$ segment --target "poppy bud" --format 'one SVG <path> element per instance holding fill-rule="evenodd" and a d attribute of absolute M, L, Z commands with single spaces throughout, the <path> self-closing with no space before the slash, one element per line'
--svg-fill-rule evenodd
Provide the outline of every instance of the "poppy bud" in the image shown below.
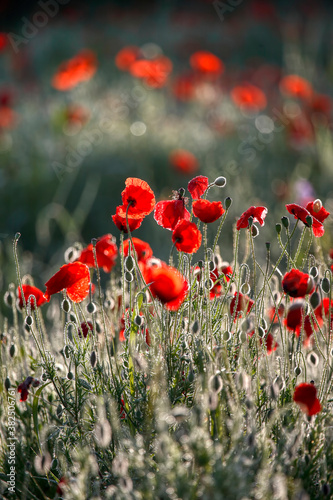
<path fill-rule="evenodd" d="M 215 269 L 215 265 L 214 261 L 209 261 L 209 270 L 212 271 Z"/>
<path fill-rule="evenodd" d="M 259 235 L 259 231 L 258 227 L 254 224 L 254 226 L 253 224 L 251 230 L 252 236 L 253 238 L 257 237 Z"/>
<path fill-rule="evenodd" d="M 56 411 L 57 417 L 60 418 L 63 412 L 63 408 L 61 404 L 58 404 Z"/>
<path fill-rule="evenodd" d="M 251 289 L 249 284 L 250 283 L 246 282 L 242 284 L 241 289 L 241 293 L 246 294 L 244 295 L 248 295 L 249 294 Z"/>
<path fill-rule="evenodd" d="M 74 377 L 73 373 L 71 371 L 67 373 L 67 378 L 70 380 L 72 380 Z"/>
<path fill-rule="evenodd" d="M 266 242 L 265 246 L 266 244 L 266 250 L 269 251 L 270 251 L 271 242 L 270 244 L 270 242 Z"/>
<path fill-rule="evenodd" d="M 178 194 L 180 198 L 183 198 L 185 194 L 185 189 L 183 188 L 179 188 L 178 190 Z"/>
<path fill-rule="evenodd" d="M 230 207 L 232 203 L 232 198 L 228 197 L 227 197 L 224 202 L 224 204 L 227 211 Z"/>
<path fill-rule="evenodd" d="M 25 324 L 29 326 L 30 327 L 33 323 L 33 317 L 30 315 L 28 315 L 25 319 Z"/>
<path fill-rule="evenodd" d="M 88 302 L 86 309 L 89 314 L 93 314 L 96 313 L 97 307 L 96 309 L 96 305 L 92 302 L 90 302 L 89 304 Z"/>
<path fill-rule="evenodd" d="M 126 271 L 125 274 L 125 281 L 129 283 L 131 283 L 132 282 L 134 278 L 132 273 L 128 271 Z"/>
<path fill-rule="evenodd" d="M 329 279 L 325 277 L 325 279 L 324 277 L 321 283 L 321 287 L 323 291 L 323 292 L 328 294 L 330 291 L 330 283 Z"/>
<path fill-rule="evenodd" d="M 294 374 L 295 372 L 296 377 L 300 375 L 302 372 L 301 366 L 300 368 L 299 366 L 294 369 Z"/>
<path fill-rule="evenodd" d="M 260 338 L 264 338 L 266 333 L 264 329 L 260 326 L 258 328 L 258 334 Z"/>
<path fill-rule="evenodd" d="M 213 184 L 218 187 L 219 187 L 223 188 L 226 184 L 226 178 L 222 176 L 220 176 L 216 178 Z"/>
<path fill-rule="evenodd" d="M 313 278 L 317 278 L 318 274 L 318 268 L 316 266 L 312 266 L 309 272 L 309 273 Z"/>
<path fill-rule="evenodd" d="M 9 388 L 10 390 L 11 384 L 9 377 L 8 376 L 5 380 L 5 387 L 8 392 Z"/>
<path fill-rule="evenodd" d="M 313 211 L 317 213 L 318 212 L 322 209 L 323 205 L 320 199 L 316 199 L 313 204 Z"/>
<path fill-rule="evenodd" d="M 13 303 L 13 294 L 11 292 L 7 291 L 4 296 L 4 300 L 5 304 L 9 307 L 12 307 Z"/>
<path fill-rule="evenodd" d="M 48 380 L 48 375 L 45 371 L 42 375 L 42 377 L 41 377 L 44 382 Z"/>
<path fill-rule="evenodd" d="M 307 215 L 306 218 L 306 222 L 308 226 L 308 227 L 312 227 L 313 221 L 313 219 L 311 215 Z"/>
<path fill-rule="evenodd" d="M 71 309 L 71 305 L 69 301 L 67 300 L 69 299 L 64 299 L 61 306 L 63 310 L 65 313 L 69 313 Z"/>
<path fill-rule="evenodd" d="M 281 221 L 284 227 L 287 229 L 289 228 L 289 224 L 290 222 L 288 217 L 284 216 L 281 219 Z"/>
<path fill-rule="evenodd" d="M 313 352 L 308 355 L 307 359 L 310 364 L 316 367 L 317 365 L 318 367 L 319 360 L 318 355 L 314 352 Z"/>
<path fill-rule="evenodd" d="M 96 352 L 94 351 L 92 351 L 90 358 L 90 363 L 93 369 L 95 367 L 97 359 Z"/>
<path fill-rule="evenodd" d="M 137 315 L 134 320 L 134 322 L 137 326 L 141 326 L 143 322 L 143 320 L 142 316 L 138 315 Z"/>
<path fill-rule="evenodd" d="M 204 264 L 204 263 L 201 259 L 198 263 L 198 266 L 201 270 L 203 268 Z"/>
<path fill-rule="evenodd" d="M 193 323 L 191 329 L 193 333 L 194 334 L 198 333 L 200 327 L 199 324 L 198 320 L 196 319 Z"/>
<path fill-rule="evenodd" d="M 215 393 L 217 394 L 222 390 L 223 386 L 223 382 L 221 377 L 218 373 L 209 378 L 209 383 L 210 389 Z"/>
<path fill-rule="evenodd" d="M 126 270 L 130 272 L 131 271 L 133 270 L 134 266 L 134 261 L 132 257 L 131 256 L 127 256 L 129 257 L 126 257 L 124 265 L 125 265 Z"/>
<path fill-rule="evenodd" d="M 225 331 L 223 334 L 223 339 L 226 343 L 227 342 L 231 339 L 231 333 L 229 331 Z"/>
<path fill-rule="evenodd" d="M 277 223 L 275 227 L 276 227 L 276 230 L 277 234 L 280 234 L 282 229 L 282 227 L 280 223 Z"/>
<path fill-rule="evenodd" d="M 12 344 L 9 351 L 10 357 L 13 358 L 15 354 L 16 349 L 15 344 Z"/>
<path fill-rule="evenodd" d="M 313 309 L 314 309 L 319 306 L 320 302 L 320 297 L 318 293 L 319 292 L 314 292 L 310 297 L 310 303 Z"/>
<path fill-rule="evenodd" d="M 322 487 L 322 492 L 324 496 L 329 496 L 331 491 L 330 488 L 329 484 L 328 483 L 324 483 Z"/>
<path fill-rule="evenodd" d="M 187 378 L 188 380 L 188 382 L 192 383 L 194 380 L 194 372 L 192 368 L 191 368 L 189 372 L 189 374 Z"/>

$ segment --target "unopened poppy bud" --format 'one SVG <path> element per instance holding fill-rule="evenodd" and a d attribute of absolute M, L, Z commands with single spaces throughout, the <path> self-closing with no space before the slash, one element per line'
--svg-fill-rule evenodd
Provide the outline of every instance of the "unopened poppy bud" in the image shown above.
<path fill-rule="evenodd" d="M 7 291 L 4 295 L 4 300 L 5 304 L 9 307 L 12 307 L 13 303 L 13 295 L 12 293 Z"/>
<path fill-rule="evenodd" d="M 222 390 L 223 386 L 223 382 L 221 377 L 218 373 L 209 378 L 209 386 L 211 390 L 217 394 Z"/>
<path fill-rule="evenodd" d="M 11 384 L 9 377 L 8 376 L 5 380 L 5 387 L 8 392 L 9 388 L 10 390 Z"/>
<path fill-rule="evenodd" d="M 93 314 L 96 313 L 97 307 L 96 309 L 96 305 L 92 302 L 90 302 L 89 304 L 88 302 L 86 309 L 89 314 Z"/>
<path fill-rule="evenodd" d="M 178 190 L 178 194 L 180 198 L 183 198 L 185 194 L 185 189 L 183 188 L 179 188 Z"/>
<path fill-rule="evenodd" d="M 316 199 L 313 204 L 313 211 L 317 213 L 318 212 L 322 209 L 323 205 L 320 199 Z"/>
<path fill-rule="evenodd" d="M 270 244 L 270 242 L 266 242 L 265 246 L 266 244 L 266 250 L 269 251 L 270 251 L 271 242 Z"/>
<path fill-rule="evenodd" d="M 93 350 L 90 356 L 90 363 L 93 369 L 95 367 L 97 359 L 96 352 L 94 351 Z"/>
<path fill-rule="evenodd" d="M 276 230 L 277 234 L 280 234 L 282 229 L 282 225 L 279 223 L 277 223 L 275 227 L 276 227 Z"/>
<path fill-rule="evenodd" d="M 220 176 L 216 178 L 213 184 L 218 187 L 222 187 L 221 188 L 225 186 L 227 181 L 226 182 L 226 178 L 222 176 Z"/>
<path fill-rule="evenodd" d="M 126 271 L 125 274 L 125 281 L 129 283 L 131 283 L 132 282 L 134 278 L 132 273 L 128 271 Z"/>
<path fill-rule="evenodd" d="M 16 349 L 15 344 L 12 344 L 9 351 L 10 357 L 12 357 L 13 358 L 15 354 Z"/>
<path fill-rule="evenodd" d="M 29 326 L 30 327 L 33 323 L 33 317 L 30 315 L 28 315 L 25 319 L 25 324 Z"/>
<path fill-rule="evenodd" d="M 295 372 L 296 377 L 300 375 L 302 372 L 301 366 L 300 368 L 299 366 L 294 369 L 294 374 Z"/>
<path fill-rule="evenodd" d="M 223 334 L 223 339 L 226 343 L 227 342 L 231 339 L 231 333 L 229 331 L 225 331 Z"/>
<path fill-rule="evenodd" d="M 58 417 L 59 418 L 60 418 L 63 412 L 63 408 L 61 404 L 58 404 L 56 411 L 56 413 Z"/>
<path fill-rule="evenodd" d="M 314 280 L 312 276 L 309 276 L 308 281 L 307 289 L 306 290 L 306 294 L 307 294 L 311 293 L 312 289 L 313 291 L 315 286 L 314 284 Z"/>
<path fill-rule="evenodd" d="M 289 224 L 290 222 L 288 217 L 284 216 L 281 219 L 281 221 L 284 227 L 287 229 L 289 228 Z"/>
<path fill-rule="evenodd" d="M 309 354 L 307 358 L 308 362 L 315 367 L 318 366 L 319 362 L 319 360 L 318 355 L 314 352 L 313 352 Z"/>
<path fill-rule="evenodd" d="M 215 269 L 215 265 L 214 261 L 209 261 L 209 270 L 212 271 Z"/>
<path fill-rule="evenodd" d="M 319 306 L 320 302 L 320 297 L 318 293 L 319 292 L 314 292 L 310 297 L 310 303 L 313 309 L 314 309 Z"/>
<path fill-rule="evenodd" d="M 65 313 L 69 313 L 71 309 L 71 305 L 68 299 L 64 299 L 61 305 L 62 308 Z"/>
<path fill-rule="evenodd" d="M 251 229 L 252 237 L 254 238 L 258 236 L 259 234 L 259 228 L 254 224 L 253 224 Z"/>
<path fill-rule="evenodd" d="M 142 316 L 138 315 L 137 315 L 134 320 L 134 322 L 137 326 L 141 326 L 143 322 L 143 320 Z"/>
<path fill-rule="evenodd" d="M 328 483 L 324 483 L 322 486 L 322 491 L 323 495 L 328 497 L 329 496 L 331 491 L 330 487 Z"/>
<path fill-rule="evenodd" d="M 321 283 L 321 287 L 324 293 L 328 294 L 330 291 L 330 283 L 329 279 L 325 277 L 325 279 L 324 277 Z"/>
<path fill-rule="evenodd" d="M 231 197 L 227 197 L 224 202 L 224 204 L 227 211 L 230 207 L 232 203 L 232 199 Z"/>
<path fill-rule="evenodd" d="M 260 326 L 258 328 L 258 334 L 260 338 L 264 338 L 266 333 L 264 329 Z"/>
<path fill-rule="evenodd" d="M 309 272 L 309 273 L 313 278 L 317 278 L 318 274 L 318 268 L 316 266 L 312 266 Z"/>
<path fill-rule="evenodd" d="M 307 225 L 308 227 L 312 227 L 313 221 L 313 219 L 311 215 L 307 215 L 306 218 Z"/>
<path fill-rule="evenodd" d="M 47 373 L 45 371 L 42 375 L 42 377 L 41 377 L 44 382 L 48 380 L 48 378 L 49 378 Z"/>
<path fill-rule="evenodd" d="M 67 373 L 67 378 L 70 380 L 72 380 L 74 377 L 73 373 L 71 371 Z"/>
<path fill-rule="evenodd" d="M 201 270 L 204 266 L 204 263 L 201 259 L 198 263 L 198 266 Z"/>
<path fill-rule="evenodd" d="M 200 327 L 199 324 L 198 320 L 196 319 L 193 323 L 191 329 L 193 333 L 194 334 L 198 333 Z"/>
<path fill-rule="evenodd" d="M 245 294 L 245 295 L 249 294 L 250 290 L 251 290 L 250 286 L 248 282 L 246 282 L 242 284 L 241 289 L 241 293 Z"/>
<path fill-rule="evenodd" d="M 134 267 L 134 261 L 132 257 L 131 256 L 127 256 L 129 257 L 126 257 L 125 262 L 125 267 L 127 271 L 132 271 Z"/>
<path fill-rule="evenodd" d="M 209 279 L 205 281 L 205 286 L 207 290 L 211 290 L 213 288 L 214 284 L 212 280 L 213 279 Z"/>
<path fill-rule="evenodd" d="M 189 372 L 188 378 L 187 376 L 189 382 L 192 383 L 194 380 L 194 372 L 192 368 L 191 368 Z"/>

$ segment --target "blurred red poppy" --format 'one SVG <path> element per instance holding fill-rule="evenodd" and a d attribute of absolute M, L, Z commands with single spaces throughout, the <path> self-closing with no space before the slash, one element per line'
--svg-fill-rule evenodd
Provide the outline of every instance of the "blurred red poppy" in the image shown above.
<path fill-rule="evenodd" d="M 246 109 L 250 111 L 259 111 L 264 109 L 267 105 L 267 100 L 264 92 L 258 87 L 249 83 L 244 83 L 244 84 L 236 86 L 231 90 L 231 97 L 236 106 L 242 109 Z"/>
<path fill-rule="evenodd" d="M 39 381 L 35 379 L 32 376 L 28 376 L 18 387 L 17 389 L 18 393 L 21 393 L 20 403 L 26 401 L 29 394 L 29 392 L 31 384 L 35 387 L 37 387 L 40 383 Z"/>
<path fill-rule="evenodd" d="M 23 284 L 22 286 L 23 290 L 23 294 L 27 305 L 29 305 L 28 302 L 30 296 L 34 296 L 36 300 L 37 307 L 39 307 L 45 303 L 47 302 L 47 300 L 42 291 L 36 287 L 31 285 Z M 17 294 L 19 302 L 19 306 L 21 309 L 24 307 L 22 295 L 21 291 L 21 287 L 17 287 Z M 35 300 L 31 297 L 29 303 L 30 301 L 31 309 L 34 310 L 35 308 Z"/>
<path fill-rule="evenodd" d="M 186 101 L 194 98 L 196 89 L 195 79 L 193 74 L 183 74 L 185 75 L 180 75 L 174 80 L 172 88 L 174 94 L 176 98 L 182 101 Z"/>
<path fill-rule="evenodd" d="M 315 415 L 320 412 L 322 408 L 319 400 L 317 397 L 317 390 L 314 384 L 308 383 L 301 383 L 295 387 L 293 398 L 294 402 L 298 404 L 300 408 L 306 415 L 311 416 Z"/>
<path fill-rule="evenodd" d="M 235 313 L 235 320 L 240 316 L 243 311 L 247 314 L 249 313 L 254 304 L 254 301 L 247 296 L 239 292 L 235 292 L 234 296 L 230 303 L 230 313 L 232 317 Z"/>
<path fill-rule="evenodd" d="M 186 220 L 179 221 L 174 230 L 172 236 L 172 240 L 176 247 L 178 251 L 182 251 L 191 254 L 196 252 L 200 247 L 202 239 L 202 236 L 196 224 Z"/>
<path fill-rule="evenodd" d="M 62 63 L 53 78 L 52 83 L 53 87 L 61 91 L 65 91 L 70 90 L 77 86 L 81 82 L 90 80 L 94 75 L 97 69 L 97 60 L 93 51 L 87 49 L 81 51 L 81 52 L 69 60 Z"/>
<path fill-rule="evenodd" d="M 329 118 L 331 116 L 332 106 L 332 101 L 330 96 L 323 94 L 314 94 L 309 104 L 310 110 L 310 111 L 314 113 L 318 113 L 324 115 Z"/>
<path fill-rule="evenodd" d="M 163 201 L 156 203 L 154 213 L 154 218 L 157 223 L 164 228 L 170 230 L 174 230 L 176 226 L 180 220 L 190 220 L 190 215 L 189 211 L 185 207 L 187 200 L 183 195 L 183 188 L 175 193 L 176 199 Z"/>
<path fill-rule="evenodd" d="M 236 229 L 239 230 L 242 228 L 247 228 L 249 224 L 249 218 L 251 217 L 253 218 L 253 222 L 258 222 L 262 227 L 264 224 L 264 220 L 266 216 L 268 211 L 266 207 L 259 206 L 259 207 L 252 206 L 248 209 L 242 214 L 237 222 Z"/>
<path fill-rule="evenodd" d="M 171 152 L 169 157 L 171 165 L 177 170 L 182 173 L 187 174 L 192 174 L 198 170 L 199 166 L 198 160 L 196 158 L 192 153 L 186 150 L 182 149 L 178 149 Z"/>
<path fill-rule="evenodd" d="M 0 129 L 3 128 L 11 130 L 12 129 L 17 125 L 18 119 L 18 114 L 11 108 L 9 106 L 3 105 L 4 106 L 0 106 Z"/>
<path fill-rule="evenodd" d="M 330 306 L 331 308 L 331 314 L 330 329 L 332 329 L 333 323 L 333 300 L 331 300 L 327 297 L 324 297 L 321 302 L 316 308 L 314 311 L 316 317 L 320 324 L 322 322 L 324 318 L 328 318 L 330 313 Z"/>
<path fill-rule="evenodd" d="M 88 121 L 89 117 L 89 111 L 85 108 L 82 106 L 75 104 L 69 104 L 65 112 L 65 118 L 68 125 L 73 125 L 79 126 L 77 125 L 83 126 Z"/>
<path fill-rule="evenodd" d="M 191 55 L 190 60 L 190 64 L 193 69 L 198 72 L 204 75 L 216 77 L 223 73 L 224 69 L 224 65 L 220 58 L 208 51 L 197 51 Z"/>
<path fill-rule="evenodd" d="M 118 207 L 118 215 L 122 217 L 126 217 L 126 212 L 128 209 L 128 216 L 133 219 L 141 219 L 153 211 L 155 204 L 155 197 L 153 192 L 147 182 L 137 178 L 127 178 L 125 182 L 126 188 L 121 192 L 123 205 Z"/>
<path fill-rule="evenodd" d="M 88 334 L 93 332 L 93 323 L 90 321 L 86 321 L 88 322 L 82 322 L 80 326 L 82 331 L 83 337 L 86 338 Z M 79 328 L 78 333 L 79 337 L 81 337 L 81 332 Z"/>
<path fill-rule="evenodd" d="M 145 83 L 149 86 L 153 88 L 159 88 L 163 87 L 166 83 L 168 77 L 172 70 L 172 63 L 170 59 L 164 56 L 159 56 L 154 59 L 141 59 L 134 61 L 131 65 L 129 70 L 132 76 L 143 79 Z"/>
<path fill-rule="evenodd" d="M 81 302 L 86 298 L 89 292 L 90 284 L 90 275 L 88 266 L 80 262 L 74 262 L 63 265 L 58 272 L 53 275 L 45 284 L 46 288 L 45 296 L 48 302 L 51 296 L 52 295 L 65 289 L 69 298 L 74 302 Z"/>
<path fill-rule="evenodd" d="M 199 220 L 205 223 L 211 223 L 215 221 L 220 218 L 225 211 L 220 201 L 211 202 L 207 200 L 200 199 L 198 200 L 194 200 L 192 206 L 193 212 L 195 216 L 199 218 Z"/>
<path fill-rule="evenodd" d="M 313 90 L 311 84 L 307 80 L 303 78 L 298 75 L 288 75 L 283 77 L 280 83 L 280 89 L 283 94 L 290 97 L 294 97 L 306 100 L 312 98 Z"/>
<path fill-rule="evenodd" d="M 3 32 L 0 32 L 0 52 L 2 52 L 6 47 L 8 43 L 7 36 L 7 34 Z"/>
<path fill-rule="evenodd" d="M 323 213 L 322 211 L 317 213 L 313 211 L 313 207 L 312 207 L 311 202 L 307 204 L 307 207 L 311 208 L 312 214 L 308 209 L 296 204 L 287 204 L 286 207 L 289 213 L 291 213 L 295 218 L 301 220 L 309 228 L 309 222 L 306 220 L 308 216 L 312 216 L 312 224 L 311 228 L 315 237 L 319 237 L 323 236 L 324 232 L 324 227 L 321 221 L 315 216 L 319 214 L 322 219 Z M 316 215 L 312 215 L 315 213 Z"/>
<path fill-rule="evenodd" d="M 272 334 L 271 333 L 267 333 L 269 334 L 265 336 L 265 341 L 267 352 L 268 355 L 272 354 L 276 350 L 279 345 L 275 340 Z M 253 330 L 248 333 L 249 337 L 253 337 L 255 331 Z M 259 339 L 260 345 L 262 345 L 263 340 L 260 336 Z"/>
<path fill-rule="evenodd" d="M 289 307 L 285 321 L 285 324 L 288 329 L 294 332 L 297 337 L 299 337 L 302 329 L 302 324 L 304 327 L 304 332 L 306 336 L 304 340 L 304 344 L 307 348 L 311 343 L 311 337 L 318 328 L 314 316 L 307 315 L 305 311 L 305 302 L 301 300 L 295 302 Z M 319 322 L 317 318 L 318 324 Z"/>
<path fill-rule="evenodd" d="M 282 280 L 282 287 L 285 293 L 294 298 L 299 297 L 305 297 L 305 295 L 310 294 L 314 291 L 315 286 L 313 278 L 308 274 L 300 271 L 296 269 L 292 269 L 291 271 L 287 272 L 284 276 Z"/>
<path fill-rule="evenodd" d="M 153 256 L 153 251 L 149 244 L 146 242 L 138 238 L 133 237 L 132 239 L 133 243 L 137 256 L 138 262 L 145 262 Z M 124 243 L 124 257 L 128 256 L 129 252 L 129 246 L 130 240 L 125 240 Z"/>
<path fill-rule="evenodd" d="M 112 219 L 115 224 L 119 230 L 125 233 L 128 233 L 127 225 L 126 221 L 126 217 L 119 215 L 119 208 L 121 207 L 117 207 L 116 210 L 116 214 L 112 215 Z M 143 219 L 144 218 L 138 219 L 134 219 L 128 216 L 128 220 L 129 228 L 131 232 L 137 229 L 141 226 Z"/>
<path fill-rule="evenodd" d="M 178 270 L 163 263 L 158 266 L 149 266 L 146 271 L 147 273 L 147 283 L 151 283 L 149 287 L 153 296 L 159 299 L 165 306 L 169 310 L 175 311 L 178 310 L 184 301 L 188 293 L 188 283 Z"/>
<path fill-rule="evenodd" d="M 117 53 L 117 54 L 115 58 L 115 63 L 118 68 L 119 69 L 123 71 L 129 71 L 132 64 L 139 58 L 140 54 L 140 50 L 138 47 L 134 46 L 128 46 L 123 48 Z"/>
<path fill-rule="evenodd" d="M 98 239 L 96 246 L 96 251 L 97 263 L 98 267 L 103 269 L 106 272 L 110 272 L 115 264 L 118 252 L 117 246 L 112 235 L 111 234 L 107 234 Z M 80 257 L 77 260 L 89 266 L 90 267 L 95 268 L 95 263 L 93 251 L 93 245 L 91 242 L 86 249 L 82 250 Z"/>
<path fill-rule="evenodd" d="M 200 199 L 207 189 L 209 185 L 209 182 L 208 177 L 200 175 L 192 179 L 188 184 L 188 190 L 190 193 L 193 199 Z"/>

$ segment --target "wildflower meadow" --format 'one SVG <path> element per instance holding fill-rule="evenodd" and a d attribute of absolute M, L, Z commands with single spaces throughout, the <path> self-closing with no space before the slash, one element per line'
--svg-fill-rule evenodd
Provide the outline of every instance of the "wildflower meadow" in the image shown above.
<path fill-rule="evenodd" d="M 326 4 L 285 14 L 272 2 L 201 2 L 192 11 L 154 1 L 155 11 L 100 4 L 89 27 L 84 26 L 90 12 L 55 0 L 38 3 L 21 22 L 0 33 L 1 74 L 6 84 L 0 85 L 0 184 L 5 215 L 1 237 L 0 376 L 0 498 L 6 500 L 89 499 L 196 500 L 305 500 L 333 498 L 333 252 L 332 229 L 333 193 L 330 185 L 333 175 L 332 120 L 332 67 L 325 63 L 325 48 L 319 48 L 316 60 L 301 29 L 325 25 Z M 253 61 L 250 53 L 255 31 L 272 43 Z M 249 42 L 226 41 L 228 33 L 244 33 L 249 29 Z M 179 27 L 183 30 L 176 43 L 168 29 Z M 275 39 L 277 27 L 283 34 L 279 43 Z M 240 61 L 241 52 L 249 51 L 248 59 Z M 68 42 L 68 30 L 76 35 Z"/>

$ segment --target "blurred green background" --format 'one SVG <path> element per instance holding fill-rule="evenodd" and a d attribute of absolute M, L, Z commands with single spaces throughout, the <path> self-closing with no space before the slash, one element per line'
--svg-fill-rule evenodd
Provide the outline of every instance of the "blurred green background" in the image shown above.
<path fill-rule="evenodd" d="M 263 204 L 269 208 L 265 227 L 260 230 L 261 248 L 275 237 L 275 225 L 286 212 L 284 205 L 291 202 L 301 203 L 319 197 L 329 211 L 333 211 L 333 160 L 331 111 L 310 114 L 302 102 L 282 96 L 278 85 L 283 75 L 295 73 L 307 79 L 317 93 L 332 97 L 333 60 L 332 55 L 333 18 L 331 2 L 206 1 L 164 2 L 79 2 L 62 0 L 55 15 L 49 16 L 43 26 L 31 31 L 26 27 L 31 23 L 35 25 L 42 8 L 40 2 L 1 2 L 1 29 L 6 38 L 0 54 L 0 125 L 1 281 L 4 287 L 15 278 L 11 248 L 14 233 L 21 232 L 22 272 L 32 272 L 39 287 L 63 261 L 63 251 L 76 240 L 86 244 L 93 238 L 110 232 L 119 239 L 119 232 L 110 219 L 120 201 L 126 177 L 139 177 L 151 184 L 157 200 L 170 198 L 172 191 L 186 185 L 194 175 L 207 175 L 212 182 L 219 174 L 226 177 L 227 185 L 223 190 L 211 189 L 209 199 L 218 200 L 230 195 L 234 201 L 219 245 L 224 260 L 232 260 L 232 223 L 251 205 Z M 129 44 L 139 47 L 144 55 L 163 54 L 172 61 L 173 68 L 163 88 L 150 88 L 142 81 L 119 69 L 115 63 L 116 54 Z M 83 49 L 92 49 L 98 60 L 97 72 L 91 80 L 65 92 L 53 89 L 51 81 L 60 64 L 78 54 Z M 198 50 L 210 51 L 223 61 L 225 69 L 218 79 L 201 79 L 191 98 L 179 98 L 175 89 L 179 80 L 191 73 L 190 56 Z M 267 96 L 267 107 L 255 113 L 239 110 L 230 97 L 231 89 L 245 81 L 260 87 Z M 167 259 L 171 246 L 171 233 L 158 226 L 150 214 L 134 235 L 148 241 L 157 257 Z M 170 165 L 169 152 L 179 148 L 188 150 L 196 156 L 200 167 L 194 174 L 184 174 Z M 80 123 L 69 122 L 68 111 L 73 106 L 82 111 L 84 118 Z M 332 224 L 330 217 L 325 224 L 326 230 L 322 243 L 326 250 L 330 247 Z M 102 125 L 105 118 L 111 120 L 113 129 L 105 130 Z M 306 119 L 294 129 L 294 118 L 300 115 Z M 216 222 L 208 229 L 211 242 L 217 227 Z M 13 114 L 11 126 L 6 125 L 8 107 Z"/>

